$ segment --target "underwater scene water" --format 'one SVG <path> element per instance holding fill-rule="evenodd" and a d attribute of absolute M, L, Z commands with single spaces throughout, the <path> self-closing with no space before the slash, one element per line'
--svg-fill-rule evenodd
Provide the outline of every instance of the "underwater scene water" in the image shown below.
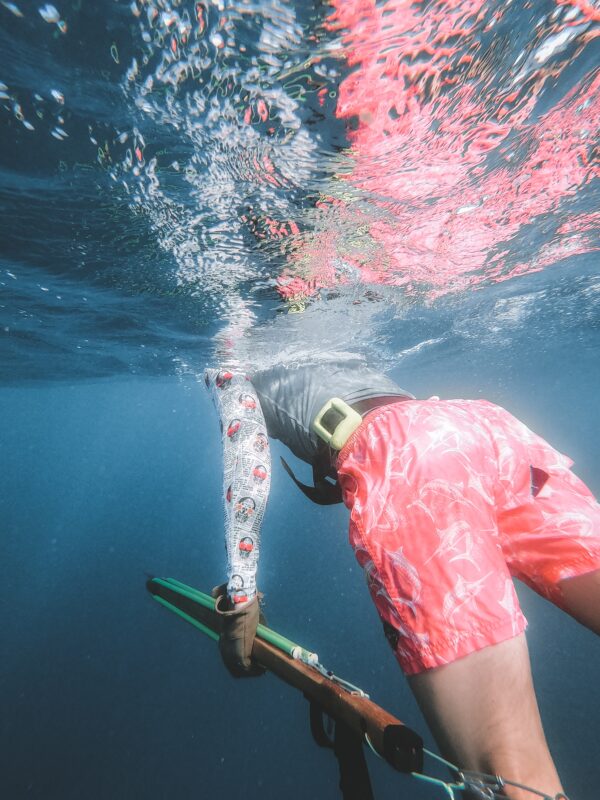
<path fill-rule="evenodd" d="M 575 461 L 575 472 L 599 495 L 600 312 L 599 235 L 600 9 L 591 0 L 315 0 L 122 0 L 0 1 L 0 466 L 0 576 L 3 593 L 0 748 L 3 797 L 51 800 L 158 797 L 338 798 L 337 764 L 311 741 L 306 700 L 272 676 L 236 683 L 225 673 L 213 643 L 151 602 L 144 586 L 147 574 L 171 575 L 206 591 L 224 579 L 219 429 L 201 374 L 206 367 L 225 363 L 248 370 L 340 351 L 360 354 L 419 397 L 483 397 L 506 407 Z M 270 625 L 303 644 L 434 744 L 385 640 L 347 538 L 347 511 L 311 505 L 276 467 L 264 526 L 259 577 Z M 598 639 L 519 584 L 538 696 L 548 741 L 570 800 L 595 800 L 600 792 Z M 444 797 L 443 790 L 397 774 L 368 753 L 376 799 Z M 306 479 L 307 469 L 275 441 L 273 463 L 283 454 Z"/>

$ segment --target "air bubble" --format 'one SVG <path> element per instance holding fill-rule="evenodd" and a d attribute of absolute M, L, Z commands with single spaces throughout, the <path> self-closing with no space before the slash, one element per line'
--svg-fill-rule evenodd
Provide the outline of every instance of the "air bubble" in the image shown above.
<path fill-rule="evenodd" d="M 2 5 L 8 10 L 16 16 L 22 18 L 24 14 L 20 10 L 16 4 L 9 2 L 4 2 L 3 0 Z"/>
<path fill-rule="evenodd" d="M 58 11 L 52 4 L 47 4 L 39 9 L 39 12 L 43 19 L 48 23 L 57 23 L 60 19 L 60 15 Z"/>

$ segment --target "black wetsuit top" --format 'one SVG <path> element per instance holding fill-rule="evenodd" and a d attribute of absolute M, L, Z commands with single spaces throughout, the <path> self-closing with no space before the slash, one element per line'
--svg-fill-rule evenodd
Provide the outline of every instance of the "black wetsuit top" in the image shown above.
<path fill-rule="evenodd" d="M 278 365 L 252 374 L 251 379 L 260 401 L 269 436 L 280 440 L 300 459 L 314 465 L 322 448 L 322 443 L 312 430 L 311 425 L 320 409 L 333 397 L 338 397 L 351 405 L 378 397 L 414 397 L 389 378 L 368 368 L 360 358 L 342 360 L 320 361 L 298 366 Z"/>

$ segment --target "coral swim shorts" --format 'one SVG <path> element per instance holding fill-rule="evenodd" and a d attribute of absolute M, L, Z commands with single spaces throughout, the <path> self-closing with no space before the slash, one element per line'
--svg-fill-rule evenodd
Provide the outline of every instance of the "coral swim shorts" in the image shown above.
<path fill-rule="evenodd" d="M 406 675 L 449 663 L 491 644 L 495 644 L 522 633 L 526 625 L 511 579 L 515 576 L 560 607 L 562 601 L 559 581 L 600 568 L 600 507 L 585 484 L 570 471 L 571 462 L 505 410 L 487 401 L 441 400 L 434 398 L 424 401 L 404 401 L 373 410 L 339 453 L 337 465 L 345 503 L 351 509 L 350 541 L 367 578 L 369 588 L 389 640 Z"/>

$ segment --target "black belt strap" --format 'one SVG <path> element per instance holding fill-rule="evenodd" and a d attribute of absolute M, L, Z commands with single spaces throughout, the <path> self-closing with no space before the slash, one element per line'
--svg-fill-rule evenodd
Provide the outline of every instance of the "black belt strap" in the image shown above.
<path fill-rule="evenodd" d="M 315 464 L 313 464 L 313 486 L 305 485 L 297 479 L 288 463 L 281 456 L 281 462 L 285 470 L 297 486 L 309 500 L 320 505 L 331 505 L 343 502 L 342 492 L 336 477 L 335 469 L 331 465 L 331 452 L 328 448 L 320 453 Z M 414 398 L 403 395 L 389 395 L 370 398 L 352 404 L 352 408 L 363 416 L 372 410 L 381 406 Z"/>
<path fill-rule="evenodd" d="M 329 471 L 325 473 L 319 466 L 313 465 L 313 478 L 314 486 L 305 485 L 297 479 L 292 470 L 283 457 L 280 457 L 282 465 L 287 473 L 292 479 L 298 488 L 313 502 L 320 505 L 328 505 L 340 503 L 343 501 L 341 488 L 337 482 L 334 483 L 327 479 Z"/>

